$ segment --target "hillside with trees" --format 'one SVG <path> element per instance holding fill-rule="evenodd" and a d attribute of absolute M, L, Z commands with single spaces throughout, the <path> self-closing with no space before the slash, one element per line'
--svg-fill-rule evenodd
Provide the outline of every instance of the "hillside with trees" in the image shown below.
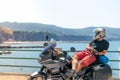
<path fill-rule="evenodd" d="M 6 28 L 5 32 L 4 30 L 4 36 L 7 38 L 2 38 L 4 37 L 0 35 L 2 37 L 1 40 L 2 41 L 6 40 L 11 38 L 16 41 L 44 41 L 47 34 L 49 36 L 49 40 L 51 38 L 53 38 L 60 41 L 87 41 L 91 40 L 93 35 L 94 35 L 92 30 L 96 28 L 95 26 L 87 27 L 88 28 L 73 29 L 63 28 L 59 26 L 45 24 L 37 23 L 26 23 L 10 22 L 2 22 L 4 23 L 0 23 L 0 26 L 5 26 Z M 106 38 L 109 40 L 120 40 L 119 33 L 120 35 L 120 28 L 116 28 L 104 27 L 106 30 L 107 34 Z M 6 37 L 5 34 L 7 32 L 7 35 L 9 35 L 9 37 Z M 6 31 L 8 30 L 10 30 L 10 31 Z"/>
<path fill-rule="evenodd" d="M 13 39 L 13 31 L 9 28 L 1 26 L 0 27 L 0 43 L 2 43 L 4 41 L 11 39 Z"/>

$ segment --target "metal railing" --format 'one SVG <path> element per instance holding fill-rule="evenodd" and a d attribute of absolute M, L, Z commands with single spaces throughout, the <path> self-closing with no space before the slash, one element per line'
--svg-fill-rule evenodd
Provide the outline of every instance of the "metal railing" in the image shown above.
<path fill-rule="evenodd" d="M 36 65 L 38 66 L 34 65 L 36 66 L 32 65 L 25 65 L 13 64 L 15 65 L 11 64 L 0 64 L 0 67 L 16 67 L 29 68 L 40 68 L 40 65 Z M 39 58 L 25 57 L 12 57 L 6 56 L 8 57 L 4 56 L 0 56 L 0 59 L 4 60 L 8 59 L 6 60 L 36 60 Z M 13 49 L 8 49 L 5 51 L 11 51 L 12 52 L 16 51 L 20 52 L 24 51 L 25 52 L 39 52 L 43 50 L 21 50 L 17 49 L 19 50 Z M 117 53 L 120 54 L 119 51 L 108 51 L 108 53 L 113 54 L 113 53 Z M 120 60 L 114 60 L 110 59 L 109 61 L 111 62 L 115 62 L 119 63 L 120 61 Z M 112 68 L 112 70 L 119 71 L 120 71 L 120 67 L 116 68 Z M 68 51 L 66 52 L 70 52 L 72 51 Z M 2 50 L 1 49 L 1 51 L 2 51 Z M 4 50 L 3 49 L 3 51 L 4 51 Z"/>
<path fill-rule="evenodd" d="M 27 60 L 37 60 L 39 58 L 33 58 L 19 57 L 0 57 L 0 59 L 15 59 L 24 60 L 22 59 Z M 13 67 L 30 67 L 33 68 L 31 67 L 37 68 L 41 68 L 37 66 L 31 66 L 17 65 L 18 64 L 14 65 L 9 65 L 5 64 L 7 65 L 0 65 L 0 66 Z M 30 51 L 30 52 L 32 51 L 37 52 L 35 51 L 39 51 L 39 52 L 43 50 L 9 50 L 12 51 Z M 120 60 L 108 60 L 111 62 L 120 62 Z M 109 51 L 107 51 L 111 53 L 112 52 L 112 53 L 116 52 L 119 53 L 120 51 Z M 120 69 L 117 69 L 113 68 L 113 70 L 120 70 Z M 68 50 L 67 52 L 72 52 Z M 6 49 L 6 51 L 7 51 L 7 50 Z"/>

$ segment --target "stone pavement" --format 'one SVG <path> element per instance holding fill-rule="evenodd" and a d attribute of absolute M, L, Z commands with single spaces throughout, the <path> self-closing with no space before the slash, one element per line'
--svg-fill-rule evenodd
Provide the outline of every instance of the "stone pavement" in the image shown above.
<path fill-rule="evenodd" d="M 30 75 L 29 74 L 25 74 L 13 73 L 0 73 L 0 80 L 27 80 Z M 114 79 L 111 80 L 120 80 L 120 79 L 114 78 Z"/>
<path fill-rule="evenodd" d="M 27 80 L 29 76 L 30 75 L 25 74 L 21 74 L 13 73 L 0 73 L 0 80 Z"/>

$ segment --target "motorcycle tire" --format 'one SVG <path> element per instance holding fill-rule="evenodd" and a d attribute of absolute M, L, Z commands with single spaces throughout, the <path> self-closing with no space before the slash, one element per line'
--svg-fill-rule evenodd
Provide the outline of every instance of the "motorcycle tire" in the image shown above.
<path fill-rule="evenodd" d="M 112 78 L 111 75 L 112 77 L 112 71 L 109 65 L 105 64 L 103 65 L 101 65 L 98 69 L 93 71 L 93 80 L 108 80 Z"/>
<path fill-rule="evenodd" d="M 40 75 L 36 77 L 31 77 L 27 79 L 29 80 L 48 80 L 42 75 Z"/>

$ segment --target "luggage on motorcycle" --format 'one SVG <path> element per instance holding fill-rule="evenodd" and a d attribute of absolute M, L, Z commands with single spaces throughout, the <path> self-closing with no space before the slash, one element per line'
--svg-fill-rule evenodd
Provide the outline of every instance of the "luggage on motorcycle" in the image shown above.
<path fill-rule="evenodd" d="M 98 64 L 100 65 L 96 65 L 93 69 L 93 80 L 108 80 L 112 78 L 112 71 L 109 65 L 105 64 Z"/>
<path fill-rule="evenodd" d="M 100 56 L 98 56 L 98 59 L 100 63 L 104 64 L 108 63 L 109 60 L 108 57 L 107 57 L 104 55 Z"/>

